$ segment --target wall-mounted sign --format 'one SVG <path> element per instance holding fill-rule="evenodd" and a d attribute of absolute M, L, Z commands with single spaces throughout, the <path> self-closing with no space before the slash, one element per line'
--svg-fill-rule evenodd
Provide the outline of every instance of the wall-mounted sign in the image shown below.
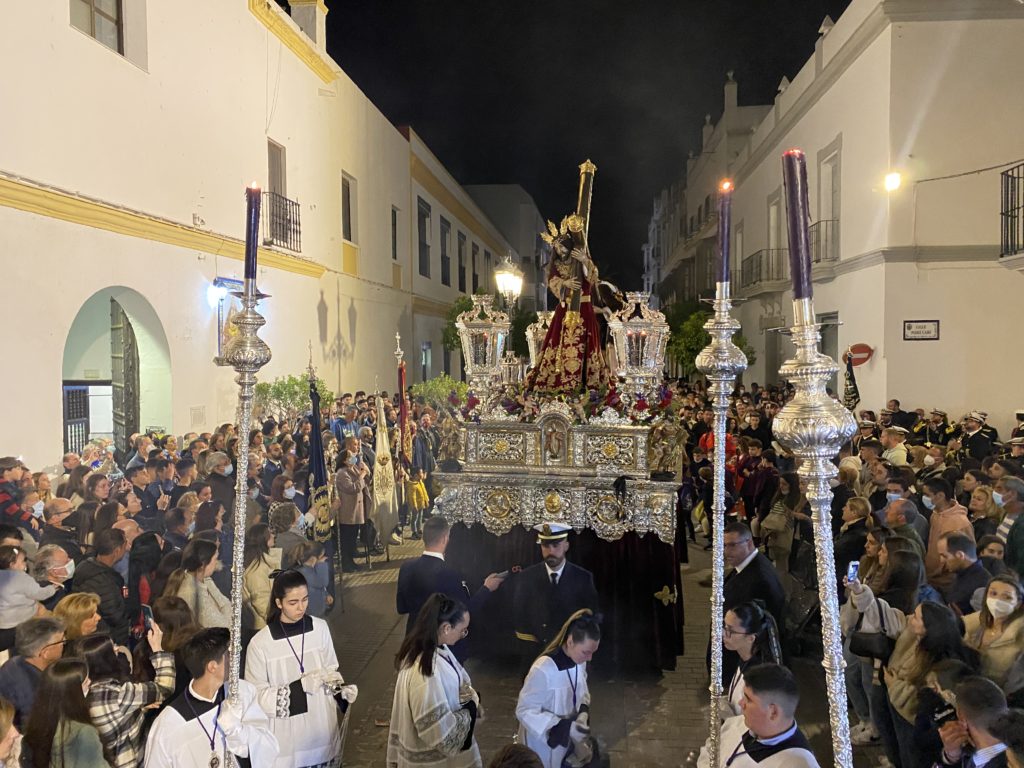
<path fill-rule="evenodd" d="M 858 366 L 864 364 L 872 357 L 873 349 L 866 344 L 859 343 L 851 345 L 849 349 L 842 355 L 842 360 L 845 365 L 848 358 L 852 359 L 852 366 Z"/>
<path fill-rule="evenodd" d="M 903 340 L 907 341 L 930 340 L 939 340 L 940 336 L 940 320 L 905 320 L 903 323 Z"/>

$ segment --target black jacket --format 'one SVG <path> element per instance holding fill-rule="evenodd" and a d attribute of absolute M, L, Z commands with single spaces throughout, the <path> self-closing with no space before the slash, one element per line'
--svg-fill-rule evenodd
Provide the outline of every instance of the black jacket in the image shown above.
<path fill-rule="evenodd" d="M 726 576 L 723 595 L 724 603 L 723 613 L 738 605 L 758 599 L 762 600 L 775 619 L 780 635 L 784 634 L 785 628 L 783 612 L 786 598 L 776 570 L 769 559 L 759 551 L 741 573 L 734 570 Z M 739 664 L 739 656 L 734 652 L 723 648 L 723 680 L 731 680 Z M 707 665 L 710 670 L 710 638 L 707 653 Z"/>
<path fill-rule="evenodd" d="M 235 479 L 234 475 L 227 477 L 216 472 L 211 472 L 207 478 L 207 482 L 210 484 L 213 499 L 220 502 L 224 506 L 226 518 L 234 513 Z"/>
<path fill-rule="evenodd" d="M 473 596 L 459 572 L 437 557 L 427 555 L 423 555 L 418 558 L 403 563 L 399 572 L 396 596 L 397 613 L 407 615 L 406 635 L 410 632 L 423 605 L 432 594 L 439 593 L 467 605 L 471 616 L 477 613 L 483 606 L 492 593 L 482 586 Z M 452 646 L 452 650 L 460 661 L 464 658 L 467 652 L 466 642 L 461 641 Z"/>
<path fill-rule="evenodd" d="M 80 593 L 89 592 L 97 594 L 100 598 L 99 612 L 116 644 L 128 645 L 130 624 L 126 606 L 126 589 L 122 577 L 113 569 L 97 561 L 93 558 L 88 558 L 77 568 L 74 578 L 74 591 Z"/>
<path fill-rule="evenodd" d="M 987 586 L 991 576 L 980 560 L 977 560 L 967 568 L 957 572 L 954 580 L 945 592 L 944 597 L 947 603 L 958 608 L 961 614 L 965 616 L 976 611 L 971 605 L 971 599 L 976 591 Z"/>
<path fill-rule="evenodd" d="M 516 635 L 520 640 L 545 645 L 554 638 L 570 615 L 580 609 L 587 608 L 598 614 L 598 596 L 593 577 L 589 571 L 570 562 L 566 561 L 557 586 L 552 586 L 544 562 L 538 563 L 522 571 L 515 579 L 515 592 L 513 616 Z"/>
<path fill-rule="evenodd" d="M 57 528 L 51 525 L 46 525 L 43 529 L 42 535 L 39 543 L 40 547 L 48 545 L 56 545 L 61 547 L 75 563 L 77 567 L 84 559 L 84 555 L 78 541 L 78 534 L 76 530 L 70 529 Z"/>
<path fill-rule="evenodd" d="M 841 531 L 836 539 L 834 547 L 834 554 L 836 565 L 837 583 L 841 586 L 850 562 L 859 560 L 863 557 L 868 534 L 866 518 L 855 521 L 845 531 Z M 838 594 L 843 595 L 842 588 Z"/>

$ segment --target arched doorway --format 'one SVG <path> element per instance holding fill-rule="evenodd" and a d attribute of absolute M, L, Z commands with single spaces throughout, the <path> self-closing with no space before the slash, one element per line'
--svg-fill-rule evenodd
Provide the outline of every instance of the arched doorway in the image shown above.
<path fill-rule="evenodd" d="M 110 287 L 93 294 L 80 308 L 70 329 L 65 343 L 62 372 L 64 451 L 78 451 L 89 440 L 98 437 L 112 437 L 118 450 L 127 451 L 128 438 L 134 433 L 145 430 L 171 430 L 171 375 L 169 345 L 160 320 L 152 306 L 142 295 L 130 288 Z"/>

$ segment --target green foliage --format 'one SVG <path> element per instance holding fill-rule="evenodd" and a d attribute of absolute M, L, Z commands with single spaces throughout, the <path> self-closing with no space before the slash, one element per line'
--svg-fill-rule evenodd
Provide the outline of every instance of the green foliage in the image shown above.
<path fill-rule="evenodd" d="M 465 382 L 457 381 L 446 374 L 442 374 L 436 377 L 423 382 L 412 385 L 412 395 L 416 398 L 423 398 L 424 402 L 436 409 L 447 409 L 451 407 L 448 401 L 449 396 L 454 389 L 461 403 L 465 402 L 468 391 L 468 386 Z"/>
<path fill-rule="evenodd" d="M 442 334 L 442 344 L 444 348 L 450 351 L 456 351 L 461 349 L 461 344 L 456 324 L 459 315 L 472 309 L 473 305 L 472 298 L 466 294 L 458 298 L 451 306 L 446 316 L 446 322 Z"/>
<path fill-rule="evenodd" d="M 694 359 L 710 342 L 710 337 L 703 327 L 712 313 L 706 310 L 699 310 L 692 313 L 676 327 L 670 321 L 671 335 L 667 351 L 680 365 L 685 376 L 689 376 L 697 372 Z M 756 362 L 756 353 L 742 333 L 737 333 L 733 338 L 734 343 L 743 351 L 751 365 Z"/>
<path fill-rule="evenodd" d="M 517 357 L 524 358 L 529 358 L 529 348 L 526 335 L 526 328 L 539 320 L 536 312 L 523 310 L 516 304 L 510 319 L 509 348 Z"/>
<path fill-rule="evenodd" d="M 279 420 L 286 418 L 292 421 L 309 412 L 311 406 L 309 394 L 309 381 L 307 376 L 288 375 L 269 382 L 257 382 L 255 389 L 254 405 L 264 417 L 273 416 Z M 334 395 L 324 380 L 317 378 L 317 388 L 323 405 L 328 405 L 334 400 Z"/>

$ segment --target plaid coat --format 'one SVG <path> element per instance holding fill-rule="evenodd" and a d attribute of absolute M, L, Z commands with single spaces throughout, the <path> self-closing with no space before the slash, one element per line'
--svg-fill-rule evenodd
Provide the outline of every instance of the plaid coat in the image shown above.
<path fill-rule="evenodd" d="M 174 656 L 171 652 L 155 652 L 150 656 L 155 672 L 155 681 L 147 683 L 120 682 L 109 679 L 94 683 L 89 690 L 87 701 L 92 720 L 99 733 L 106 754 L 115 768 L 136 768 L 142 765 L 145 751 L 140 739 L 146 706 L 162 702 L 173 693 L 176 682 Z"/>

